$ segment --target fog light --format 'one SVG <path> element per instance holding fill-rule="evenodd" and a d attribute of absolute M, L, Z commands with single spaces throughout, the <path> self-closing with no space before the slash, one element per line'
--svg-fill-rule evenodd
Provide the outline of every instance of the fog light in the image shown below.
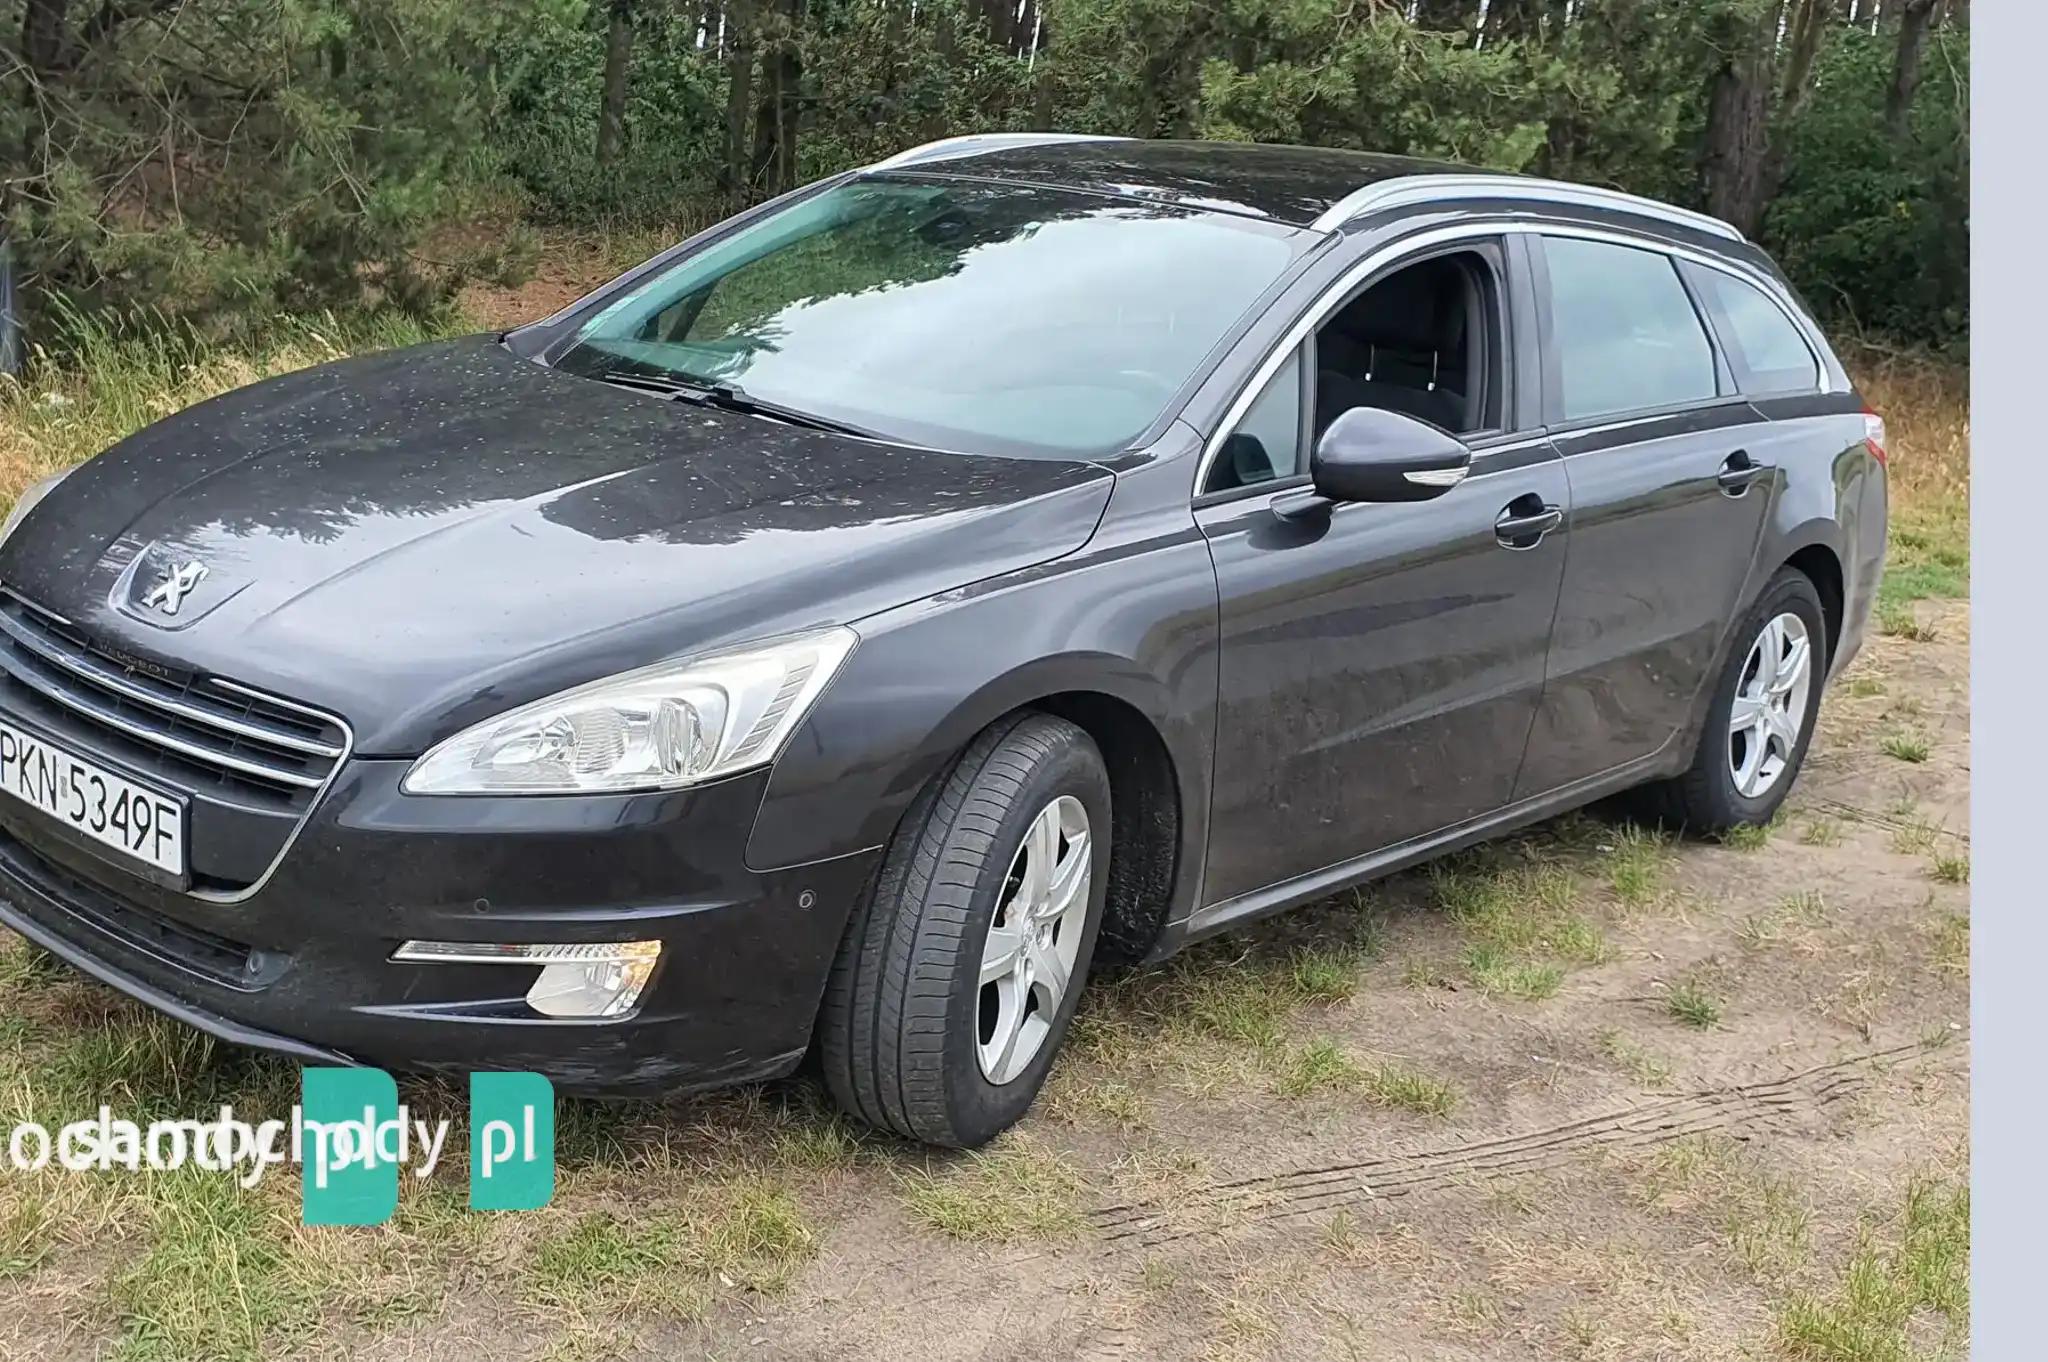
<path fill-rule="evenodd" d="M 526 944 L 407 941 L 392 955 L 392 961 L 420 963 L 501 963 L 542 965 L 542 969 L 526 995 L 527 1004 L 546 1017 L 617 1017 L 633 1008 L 650 977 L 661 950 L 660 942 Z"/>

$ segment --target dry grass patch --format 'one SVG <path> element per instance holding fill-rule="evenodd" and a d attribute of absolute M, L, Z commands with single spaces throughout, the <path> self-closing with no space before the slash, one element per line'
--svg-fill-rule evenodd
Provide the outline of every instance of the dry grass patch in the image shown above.
<path fill-rule="evenodd" d="M 1785 897 L 1770 908 L 1748 916 L 1738 930 L 1739 939 L 1748 950 L 1761 950 L 1788 943 L 1809 950 L 1818 949 L 1820 943 L 1815 931 L 1828 917 L 1827 905 L 1819 891 L 1805 890 Z"/>
<path fill-rule="evenodd" d="M 1957 913 L 1947 913 L 1937 919 L 1933 927 L 1934 942 L 1933 961 L 1937 969 L 1966 976 L 1969 970 L 1970 948 L 1970 923 L 1967 916 Z"/>
<path fill-rule="evenodd" d="M 1083 1223 L 1078 1200 L 1085 1184 L 1079 1174 L 1047 1146 L 1025 1134 L 1014 1132 L 944 1168 L 915 1170 L 899 1177 L 901 1200 L 913 1218 L 953 1239 L 1003 1242 L 1027 1238 L 1063 1238 L 1078 1233 Z"/>
<path fill-rule="evenodd" d="M 701 1317 L 720 1286 L 772 1294 L 784 1289 L 796 1270 L 815 1253 L 817 1240 L 795 1198 L 783 1187 L 751 1179 L 693 1188 L 684 1210 L 647 1215 L 608 1209 L 583 1213 L 536 1246 L 524 1270 L 526 1295 L 536 1306 L 581 1320 L 615 1320 L 622 1315 L 645 1314 L 682 1319 Z"/>
<path fill-rule="evenodd" d="M 37 354 L 20 383 L 0 380 L 0 508 L 10 508 L 24 486 L 96 454 L 136 430 L 195 403 L 270 376 L 372 350 L 414 343 L 430 336 L 418 323 L 392 317 L 338 319 L 331 315 L 274 319 L 261 337 L 225 347 L 179 329 L 126 327 L 85 320 L 72 321 L 59 340 L 68 355 L 62 364 Z"/>
<path fill-rule="evenodd" d="M 1834 819 L 1822 816 L 1811 819 L 1804 826 L 1800 839 L 1803 845 L 1820 848 L 1829 848 L 1839 845 L 1842 835 L 1839 823 Z"/>
<path fill-rule="evenodd" d="M 1600 1033 L 1599 1043 L 1603 1053 L 1629 1073 L 1639 1086 L 1652 1089 L 1662 1089 L 1669 1086 L 1674 1071 L 1668 1061 L 1615 1028 L 1608 1028 Z"/>

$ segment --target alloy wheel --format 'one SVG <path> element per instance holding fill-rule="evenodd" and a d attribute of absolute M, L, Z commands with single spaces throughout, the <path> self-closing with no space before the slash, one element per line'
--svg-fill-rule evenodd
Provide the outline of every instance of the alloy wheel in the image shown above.
<path fill-rule="evenodd" d="M 1812 683 L 1813 650 L 1807 625 L 1798 615 L 1786 612 L 1768 621 L 1752 644 L 1736 689 L 1729 720 L 1729 769 L 1736 791 L 1745 798 L 1756 799 L 1768 792 L 1784 774 L 1796 752 Z"/>
<path fill-rule="evenodd" d="M 993 1085 L 1007 1084 L 1025 1071 L 1044 1044 L 1071 983 L 1088 909 L 1092 859 L 1089 819 L 1085 807 L 1073 796 L 1061 795 L 1046 805 L 1032 820 L 1009 869 L 983 951 L 975 1021 L 977 1056 L 983 1076 Z"/>

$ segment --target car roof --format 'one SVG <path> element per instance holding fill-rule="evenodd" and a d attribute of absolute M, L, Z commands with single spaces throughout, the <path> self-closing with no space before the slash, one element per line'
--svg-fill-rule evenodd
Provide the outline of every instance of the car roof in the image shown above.
<path fill-rule="evenodd" d="M 1289 225 L 1333 232 L 1368 208 L 1447 199 L 1506 199 L 1622 212 L 1732 240 L 1742 240 L 1735 228 L 1707 215 L 1612 190 L 1478 169 L 1457 163 L 1351 150 L 1259 143 L 1138 139 L 1051 133 L 997 133 L 950 138 L 911 149 L 874 165 L 869 170 L 927 172 L 1133 196 L 1262 218 Z"/>

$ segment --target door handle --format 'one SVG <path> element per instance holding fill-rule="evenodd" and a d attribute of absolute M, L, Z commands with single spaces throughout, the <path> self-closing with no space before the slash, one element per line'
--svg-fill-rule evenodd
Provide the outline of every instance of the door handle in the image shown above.
<path fill-rule="evenodd" d="M 1717 475 L 1716 480 L 1723 493 L 1732 498 L 1744 495 L 1752 483 L 1770 471 L 1770 466 L 1755 462 L 1745 450 L 1736 450 L 1728 456 Z"/>
<path fill-rule="evenodd" d="M 1561 507 L 1541 502 L 1534 494 L 1526 494 L 1505 506 L 1494 526 L 1497 542 L 1503 547 L 1513 550 L 1533 549 L 1547 533 L 1559 528 L 1565 516 Z"/>

